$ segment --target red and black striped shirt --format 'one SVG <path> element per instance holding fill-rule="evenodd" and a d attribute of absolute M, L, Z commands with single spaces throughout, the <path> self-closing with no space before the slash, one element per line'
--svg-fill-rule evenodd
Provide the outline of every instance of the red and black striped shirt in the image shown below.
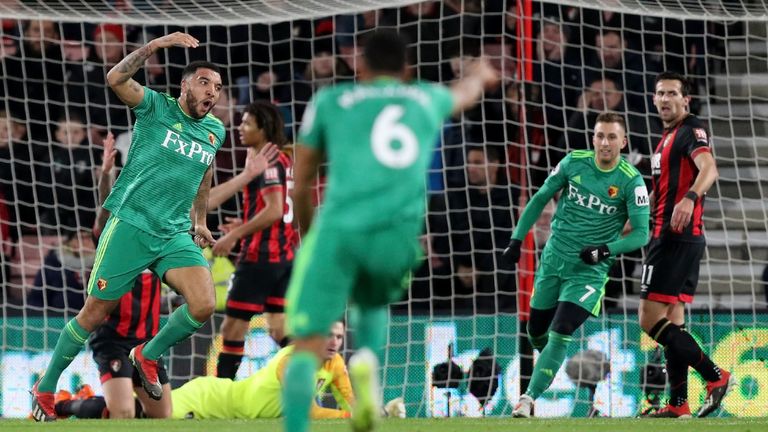
<path fill-rule="evenodd" d="M 144 272 L 136 278 L 132 290 L 121 297 L 120 302 L 111 313 L 103 325 L 112 329 L 119 335 L 128 339 L 146 340 L 154 336 L 158 333 L 160 315 L 161 281 L 153 272 Z"/>
<path fill-rule="evenodd" d="M 670 226 L 673 210 L 675 206 L 691 188 L 699 172 L 694 162 L 694 158 L 702 152 L 710 152 L 709 135 L 701 121 L 695 115 L 689 115 L 675 126 L 665 129 L 662 137 L 656 149 L 651 162 L 652 167 L 653 187 L 655 206 L 652 210 L 652 218 L 653 222 L 652 237 L 657 238 L 671 236 L 674 240 L 690 242 L 705 242 L 702 221 L 704 196 L 700 197 L 695 203 L 691 221 L 682 232 L 672 232 Z"/>
<path fill-rule="evenodd" d="M 283 197 L 283 216 L 265 229 L 241 238 L 241 248 L 238 261 L 245 262 L 284 263 L 293 261 L 298 240 L 298 234 L 294 229 L 292 224 L 293 216 L 292 204 L 289 198 L 289 192 L 292 188 L 293 182 L 293 170 L 291 158 L 281 152 L 277 162 L 258 177 L 245 186 L 243 194 L 244 222 L 251 220 L 266 207 L 264 198 L 267 194 L 277 192 L 281 193 Z"/>

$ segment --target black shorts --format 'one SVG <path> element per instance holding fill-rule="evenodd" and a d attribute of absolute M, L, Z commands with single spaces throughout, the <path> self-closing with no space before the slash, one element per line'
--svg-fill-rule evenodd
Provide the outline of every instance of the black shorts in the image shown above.
<path fill-rule="evenodd" d="M 705 243 L 680 242 L 661 239 L 652 239 L 648 246 L 646 259 L 643 266 L 641 281 L 641 299 L 645 299 L 668 304 L 675 304 L 679 302 L 692 303 L 699 277 L 700 264 L 706 245 Z"/>
<path fill-rule="evenodd" d="M 250 321 L 253 315 L 265 312 L 276 313 L 284 313 L 285 296 L 291 273 L 292 263 L 251 263 L 245 262 L 238 264 L 231 280 L 231 284 L 228 292 L 226 306 L 226 315 L 232 317 Z"/>
<path fill-rule="evenodd" d="M 128 357 L 130 350 L 144 341 L 135 339 L 128 339 L 121 336 L 112 329 L 105 326 L 100 326 L 91 336 L 89 344 L 93 353 L 94 360 L 98 366 L 101 382 L 103 383 L 113 378 L 131 378 L 135 387 L 142 386 L 138 373 L 133 366 Z M 158 359 L 158 374 L 159 382 L 163 385 L 169 383 L 168 375 L 163 363 L 162 358 Z"/>

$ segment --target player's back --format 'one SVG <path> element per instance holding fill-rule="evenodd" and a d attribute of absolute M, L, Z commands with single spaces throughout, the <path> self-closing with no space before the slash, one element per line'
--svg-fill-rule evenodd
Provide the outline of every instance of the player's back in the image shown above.
<path fill-rule="evenodd" d="M 422 83 L 405 84 L 393 79 L 382 78 L 366 84 L 345 84 L 319 92 L 307 114 L 302 129 L 301 143 L 325 151 L 329 166 L 328 185 L 319 223 L 347 229 L 359 229 L 384 226 L 407 221 L 421 222 L 424 210 L 425 177 L 444 120 L 451 111 L 453 103 L 451 93 L 442 86 Z"/>

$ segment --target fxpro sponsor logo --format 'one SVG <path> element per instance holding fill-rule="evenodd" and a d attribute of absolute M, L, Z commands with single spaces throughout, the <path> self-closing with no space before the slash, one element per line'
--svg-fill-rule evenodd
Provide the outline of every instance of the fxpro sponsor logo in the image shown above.
<path fill-rule="evenodd" d="M 567 198 L 577 205 L 596 211 L 601 214 L 612 214 L 616 212 L 618 208 L 615 206 L 608 205 L 602 202 L 602 201 L 599 197 L 592 194 L 582 194 L 576 186 L 570 183 L 569 184 Z"/>

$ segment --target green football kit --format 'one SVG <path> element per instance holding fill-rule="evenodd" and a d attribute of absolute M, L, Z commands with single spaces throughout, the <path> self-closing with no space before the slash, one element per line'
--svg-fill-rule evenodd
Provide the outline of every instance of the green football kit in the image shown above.
<path fill-rule="evenodd" d="M 426 83 L 405 84 L 390 78 L 380 78 L 367 84 L 344 84 L 318 91 L 308 107 L 300 130 L 299 143 L 325 153 L 328 163 L 328 183 L 321 209 L 298 253 L 287 297 L 287 323 L 293 335 L 299 337 L 326 333 L 333 322 L 342 315 L 348 299 L 363 306 L 382 306 L 401 298 L 409 271 L 416 265 L 421 254 L 417 239 L 422 231 L 425 210 L 426 176 L 443 123 L 451 113 L 454 104 L 452 93 L 441 85 Z"/>
<path fill-rule="evenodd" d="M 215 154 L 225 139 L 224 124 L 210 113 L 199 120 L 186 115 L 174 97 L 144 87 L 144 99 L 133 109 L 136 119 L 126 163 L 104 205 L 112 214 L 100 238 L 95 261 L 88 287 L 88 294 L 104 300 L 115 300 L 129 290 L 137 275 L 148 268 L 162 278 L 167 270 L 180 267 L 209 265 L 187 231 L 191 228 L 190 212 L 204 175 L 214 161 Z"/>
<path fill-rule="evenodd" d="M 599 313 L 608 271 L 613 263 L 616 255 L 637 249 L 647 242 L 650 211 L 648 193 L 640 173 L 622 157 L 618 164 L 612 169 L 607 171 L 600 169 L 595 162 L 595 152 L 591 150 L 578 150 L 570 153 L 557 165 L 545 182 L 526 207 L 511 238 L 522 240 L 533 225 L 547 202 L 558 192 L 562 192 L 551 224 L 551 235 L 544 249 L 534 281 L 534 291 L 530 307 L 537 309 L 550 309 L 556 307 L 557 302 L 571 302 L 585 309 L 595 316 Z M 607 244 L 611 257 L 595 265 L 589 265 L 580 260 L 579 253 L 586 246 L 596 246 Z M 631 221 L 633 232 L 622 238 L 623 228 L 627 220 Z"/>

